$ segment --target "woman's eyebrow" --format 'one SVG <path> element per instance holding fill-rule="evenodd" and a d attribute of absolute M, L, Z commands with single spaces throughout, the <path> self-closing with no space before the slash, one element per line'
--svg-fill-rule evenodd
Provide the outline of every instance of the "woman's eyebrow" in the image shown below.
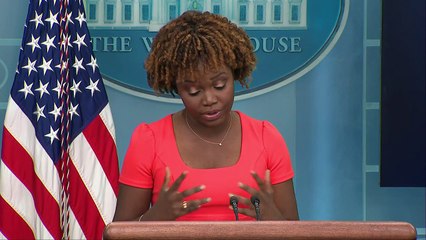
<path fill-rule="evenodd" d="M 186 83 L 194 83 L 197 81 L 189 79 L 185 79 L 181 82 Z"/>
<path fill-rule="evenodd" d="M 225 74 L 227 74 L 225 72 L 221 72 L 219 73 L 209 79 L 214 80 L 220 77 Z"/>

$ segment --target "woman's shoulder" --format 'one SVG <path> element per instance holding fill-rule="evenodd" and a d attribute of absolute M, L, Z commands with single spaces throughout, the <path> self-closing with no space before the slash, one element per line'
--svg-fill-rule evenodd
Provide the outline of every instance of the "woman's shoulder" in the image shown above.
<path fill-rule="evenodd" d="M 245 113 L 241 111 L 238 110 L 234 111 L 239 115 L 241 122 L 245 123 L 256 124 L 262 124 L 263 120 L 260 120 L 248 115 Z"/>
<path fill-rule="evenodd" d="M 164 127 L 165 125 L 169 125 L 172 124 L 172 114 L 169 114 L 153 122 L 147 124 L 152 128 L 156 128 L 154 129 L 160 128 L 160 129 Z"/>
<path fill-rule="evenodd" d="M 172 122 L 172 115 L 170 114 L 160 119 L 153 122 L 142 122 L 137 125 L 133 131 L 133 136 L 137 138 L 157 138 L 155 137 L 161 138 L 169 135 L 170 134 L 170 130 L 172 131 L 173 130 L 171 126 Z"/>
<path fill-rule="evenodd" d="M 254 128 L 261 130 L 263 130 L 263 128 L 270 128 L 275 129 L 274 125 L 269 121 L 267 120 L 263 120 L 252 117 L 238 110 L 236 111 L 240 117 L 241 122 L 244 127 L 244 125 L 246 126 Z"/>
<path fill-rule="evenodd" d="M 157 130 L 165 128 L 163 127 L 172 123 L 172 114 L 171 114 L 164 116 L 164 117 L 152 122 L 142 122 L 137 125 L 136 130 L 144 130 L 146 129 Z"/>
<path fill-rule="evenodd" d="M 243 131 L 245 135 L 249 135 L 252 138 L 262 139 L 262 142 L 265 138 L 270 139 L 281 139 L 282 137 L 281 133 L 280 132 L 274 124 L 267 120 L 263 120 L 257 119 L 239 111 L 235 111 L 239 114 L 241 121 L 240 119 L 242 126 L 242 131 Z"/>

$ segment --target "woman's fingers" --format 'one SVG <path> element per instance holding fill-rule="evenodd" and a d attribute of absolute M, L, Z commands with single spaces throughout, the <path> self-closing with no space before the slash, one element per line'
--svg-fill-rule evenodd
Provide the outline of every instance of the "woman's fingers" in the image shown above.
<path fill-rule="evenodd" d="M 211 198 L 202 198 L 204 199 L 199 199 L 188 201 L 183 201 L 182 204 L 182 209 L 184 212 L 184 214 L 191 212 L 201 207 L 201 205 L 205 204 L 211 201 Z"/>
<path fill-rule="evenodd" d="M 189 213 L 199 208 L 203 205 L 211 201 L 211 198 L 194 199 L 186 201 L 184 199 L 205 189 L 205 185 L 201 185 L 194 187 L 190 188 L 180 192 L 179 188 L 181 187 L 182 183 L 187 175 L 187 171 L 182 172 L 177 178 L 173 181 L 169 167 L 165 167 L 165 172 L 164 181 L 162 186 L 162 190 L 156 203 L 150 211 L 151 215 L 157 216 L 156 219 L 167 220 L 173 220 L 179 217 Z"/>
<path fill-rule="evenodd" d="M 253 207 L 250 200 L 249 199 L 238 195 L 232 194 L 229 195 L 231 196 L 235 196 L 238 200 L 238 204 L 240 204 L 244 205 L 249 208 L 253 208 Z M 230 205 L 231 209 L 233 208 Z"/>
<path fill-rule="evenodd" d="M 196 193 L 201 191 L 205 189 L 205 185 L 201 185 L 190 189 L 184 190 L 186 191 L 181 192 L 182 198 L 185 198 Z"/>
<path fill-rule="evenodd" d="M 267 187 L 265 188 L 269 188 L 271 186 L 270 179 L 270 171 L 268 168 L 265 172 L 265 176 L 263 180 L 256 172 L 252 171 L 251 172 L 252 175 L 258 185 L 260 189 Z"/>
<path fill-rule="evenodd" d="M 169 190 L 173 192 L 173 191 L 177 191 L 179 188 L 182 182 L 185 178 L 187 174 L 187 171 L 185 171 L 180 174 L 180 175 L 171 186 Z"/>
<path fill-rule="evenodd" d="M 249 199 L 238 195 L 230 194 L 230 196 L 235 196 L 238 200 L 239 205 L 238 210 L 239 213 L 245 215 L 255 218 L 256 216 L 253 205 L 252 205 L 250 200 Z M 232 206 L 229 206 L 229 210 L 233 210 Z"/>
<path fill-rule="evenodd" d="M 262 188 L 264 184 L 265 184 L 263 179 L 260 178 L 260 177 L 256 172 L 252 171 L 251 172 L 252 177 L 253 177 L 260 188 Z"/>
<path fill-rule="evenodd" d="M 211 201 L 211 198 L 209 197 L 207 198 L 198 199 L 187 201 L 183 201 L 182 204 L 182 214 L 180 215 L 184 215 L 197 209 L 201 207 L 201 205 L 205 204 Z M 192 195 L 205 189 L 205 186 L 203 185 L 196 187 L 181 192 L 182 199 L 186 198 L 188 196 Z"/>
<path fill-rule="evenodd" d="M 247 192 L 251 195 L 256 195 L 258 191 L 255 189 L 243 183 L 239 182 L 238 184 L 240 188 Z"/>
<path fill-rule="evenodd" d="M 266 170 L 263 180 L 256 172 L 252 171 L 251 174 L 256 183 L 258 188 L 249 186 L 248 184 L 238 183 L 240 188 L 247 192 L 251 196 L 257 196 L 262 203 L 261 206 L 261 212 L 263 216 L 267 217 L 274 218 L 274 212 L 276 212 L 276 207 L 273 198 L 273 190 L 270 179 L 270 170 Z M 250 199 L 245 197 L 237 196 L 240 203 L 244 204 L 246 207 L 242 208 L 238 208 L 240 213 L 251 217 L 257 217 L 255 209 Z"/>
<path fill-rule="evenodd" d="M 178 195 L 178 199 L 183 199 L 196 193 L 201 191 L 205 189 L 205 185 L 202 185 L 188 189 L 179 193 L 178 190 L 181 184 L 185 178 L 187 174 L 187 171 L 185 171 L 181 173 L 181 174 L 174 182 L 167 191 L 171 193 L 174 193 Z M 170 180 L 170 172 L 168 168 L 166 168 L 166 176 L 165 183 L 168 183 Z"/>
<path fill-rule="evenodd" d="M 265 184 L 270 185 L 271 185 L 270 178 L 270 171 L 268 168 L 265 172 Z"/>
<path fill-rule="evenodd" d="M 168 190 L 168 186 L 170 181 L 170 170 L 167 166 L 165 169 L 165 175 L 163 183 L 162 188 L 163 191 L 167 191 Z"/>
<path fill-rule="evenodd" d="M 241 214 L 254 218 L 256 218 L 256 214 L 254 210 L 250 208 L 240 208 L 239 207 L 238 212 Z"/>

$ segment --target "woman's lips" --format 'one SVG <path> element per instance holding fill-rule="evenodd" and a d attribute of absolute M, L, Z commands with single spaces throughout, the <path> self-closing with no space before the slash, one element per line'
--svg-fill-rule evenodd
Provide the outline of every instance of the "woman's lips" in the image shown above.
<path fill-rule="evenodd" d="M 212 112 L 208 112 L 203 114 L 203 116 L 206 120 L 211 121 L 216 120 L 221 117 L 221 112 L 219 111 L 216 111 Z"/>

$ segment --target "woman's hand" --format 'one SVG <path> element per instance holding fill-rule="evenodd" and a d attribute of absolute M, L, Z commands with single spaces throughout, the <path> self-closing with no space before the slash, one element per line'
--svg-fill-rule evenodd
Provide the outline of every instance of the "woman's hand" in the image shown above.
<path fill-rule="evenodd" d="M 250 196 L 256 196 L 259 200 L 259 207 L 260 213 L 259 220 L 283 220 L 285 219 L 276 204 L 274 200 L 274 192 L 270 182 L 270 170 L 266 170 L 265 175 L 265 180 L 261 179 L 257 173 L 251 172 L 253 177 L 257 183 L 259 190 L 257 190 L 243 183 L 239 183 L 239 187 L 244 190 L 250 194 Z M 239 208 L 239 213 L 255 218 L 256 218 L 256 212 L 254 207 L 250 199 L 238 195 L 239 202 L 247 206 L 247 208 Z"/>
<path fill-rule="evenodd" d="M 163 220 L 167 221 L 174 220 L 179 217 L 191 212 L 199 208 L 203 204 L 210 202 L 211 200 L 210 198 L 206 198 L 187 201 L 184 200 L 185 198 L 203 190 L 206 186 L 202 185 L 188 189 L 179 193 L 178 189 L 185 178 L 188 172 L 183 172 L 169 188 L 170 178 L 170 171 L 168 167 L 166 167 L 166 172 L 162 188 L 157 201 L 154 206 L 145 213 L 141 219 L 141 221 L 148 220 Z"/>

